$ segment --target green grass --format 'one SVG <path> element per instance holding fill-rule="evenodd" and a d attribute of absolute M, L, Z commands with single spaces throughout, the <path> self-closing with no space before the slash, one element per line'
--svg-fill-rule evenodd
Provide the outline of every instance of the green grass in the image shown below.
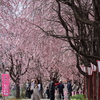
<path fill-rule="evenodd" d="M 2 97 L 2 94 L 0 94 L 0 97 Z"/>
<path fill-rule="evenodd" d="M 75 95 L 70 98 L 70 100 L 87 100 L 89 99 L 85 99 L 83 94 L 78 94 L 80 95 Z"/>

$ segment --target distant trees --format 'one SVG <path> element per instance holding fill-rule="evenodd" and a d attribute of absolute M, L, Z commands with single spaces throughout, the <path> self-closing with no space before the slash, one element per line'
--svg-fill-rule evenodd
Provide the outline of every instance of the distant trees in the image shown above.
<path fill-rule="evenodd" d="M 16 54 L 14 53 L 15 54 L 9 53 L 6 52 L 3 57 L 1 69 L 2 69 L 4 73 L 7 72 L 9 73 L 11 79 L 12 79 L 16 86 L 16 98 L 19 98 L 20 96 L 20 85 L 21 77 L 26 74 L 27 71 L 29 67 L 30 59 L 29 57 L 25 57 L 25 54 L 21 52 L 17 52 Z"/>

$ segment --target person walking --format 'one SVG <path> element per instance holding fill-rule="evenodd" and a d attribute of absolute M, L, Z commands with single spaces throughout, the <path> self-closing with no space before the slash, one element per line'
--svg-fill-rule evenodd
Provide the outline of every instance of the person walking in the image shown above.
<path fill-rule="evenodd" d="M 30 79 L 27 79 L 26 84 L 26 98 L 31 98 L 31 95 L 30 90 L 31 84 L 29 80 Z"/>
<path fill-rule="evenodd" d="M 34 84 L 35 79 L 32 79 L 31 82 L 31 86 L 30 90 L 31 96 L 33 94 Z"/>
<path fill-rule="evenodd" d="M 59 99 L 61 100 L 61 98 L 64 99 L 64 93 L 63 88 L 64 90 L 64 85 L 60 79 L 60 84 L 57 86 L 59 95 Z"/>
<path fill-rule="evenodd" d="M 49 90 L 50 96 L 50 100 L 55 100 L 55 95 L 54 97 L 55 93 L 55 83 L 56 79 L 54 78 L 50 78 L 51 80 L 49 84 Z"/>
<path fill-rule="evenodd" d="M 34 83 L 34 87 L 32 97 L 31 95 L 31 100 L 40 100 L 39 91 L 39 87 L 40 89 L 39 85 L 40 87 L 38 80 L 36 79 Z"/>
<path fill-rule="evenodd" d="M 71 80 L 68 80 L 67 85 L 68 95 L 68 99 L 70 100 L 70 98 L 72 95 L 72 89 Z"/>
<path fill-rule="evenodd" d="M 74 81 L 74 83 L 72 87 L 73 96 L 74 95 L 76 95 L 78 90 L 78 86 L 76 81 Z"/>

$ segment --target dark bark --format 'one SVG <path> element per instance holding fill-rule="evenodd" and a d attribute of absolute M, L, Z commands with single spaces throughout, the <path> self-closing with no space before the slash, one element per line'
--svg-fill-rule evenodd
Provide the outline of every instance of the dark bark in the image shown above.
<path fill-rule="evenodd" d="M 89 100 L 93 98 L 93 89 L 90 87 L 94 87 L 92 85 L 92 75 L 88 76 L 88 98 Z"/>
<path fill-rule="evenodd" d="M 19 84 L 16 84 L 16 98 L 20 98 L 20 88 Z"/>
<path fill-rule="evenodd" d="M 93 72 L 92 82 L 93 80 L 92 84 L 93 82 L 93 88 L 92 86 L 93 90 L 93 100 L 96 100 L 97 99 L 96 94 L 96 87 L 97 89 L 96 82 L 96 72 Z"/>

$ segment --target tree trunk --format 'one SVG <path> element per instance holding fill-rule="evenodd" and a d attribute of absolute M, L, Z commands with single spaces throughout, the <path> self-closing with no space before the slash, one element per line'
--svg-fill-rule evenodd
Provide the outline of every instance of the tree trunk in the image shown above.
<path fill-rule="evenodd" d="M 99 73 L 97 71 L 96 80 L 96 100 L 98 100 L 98 93 L 99 83 L 98 85 L 99 81 Z"/>
<path fill-rule="evenodd" d="M 93 72 L 93 100 L 96 100 L 96 72 Z"/>
<path fill-rule="evenodd" d="M 92 75 L 89 75 L 88 78 L 88 100 L 89 100 L 93 98 L 92 94 L 93 96 L 93 89 L 91 88 L 92 86 Z"/>
<path fill-rule="evenodd" d="M 16 98 L 20 98 L 20 88 L 19 84 L 16 84 Z"/>

